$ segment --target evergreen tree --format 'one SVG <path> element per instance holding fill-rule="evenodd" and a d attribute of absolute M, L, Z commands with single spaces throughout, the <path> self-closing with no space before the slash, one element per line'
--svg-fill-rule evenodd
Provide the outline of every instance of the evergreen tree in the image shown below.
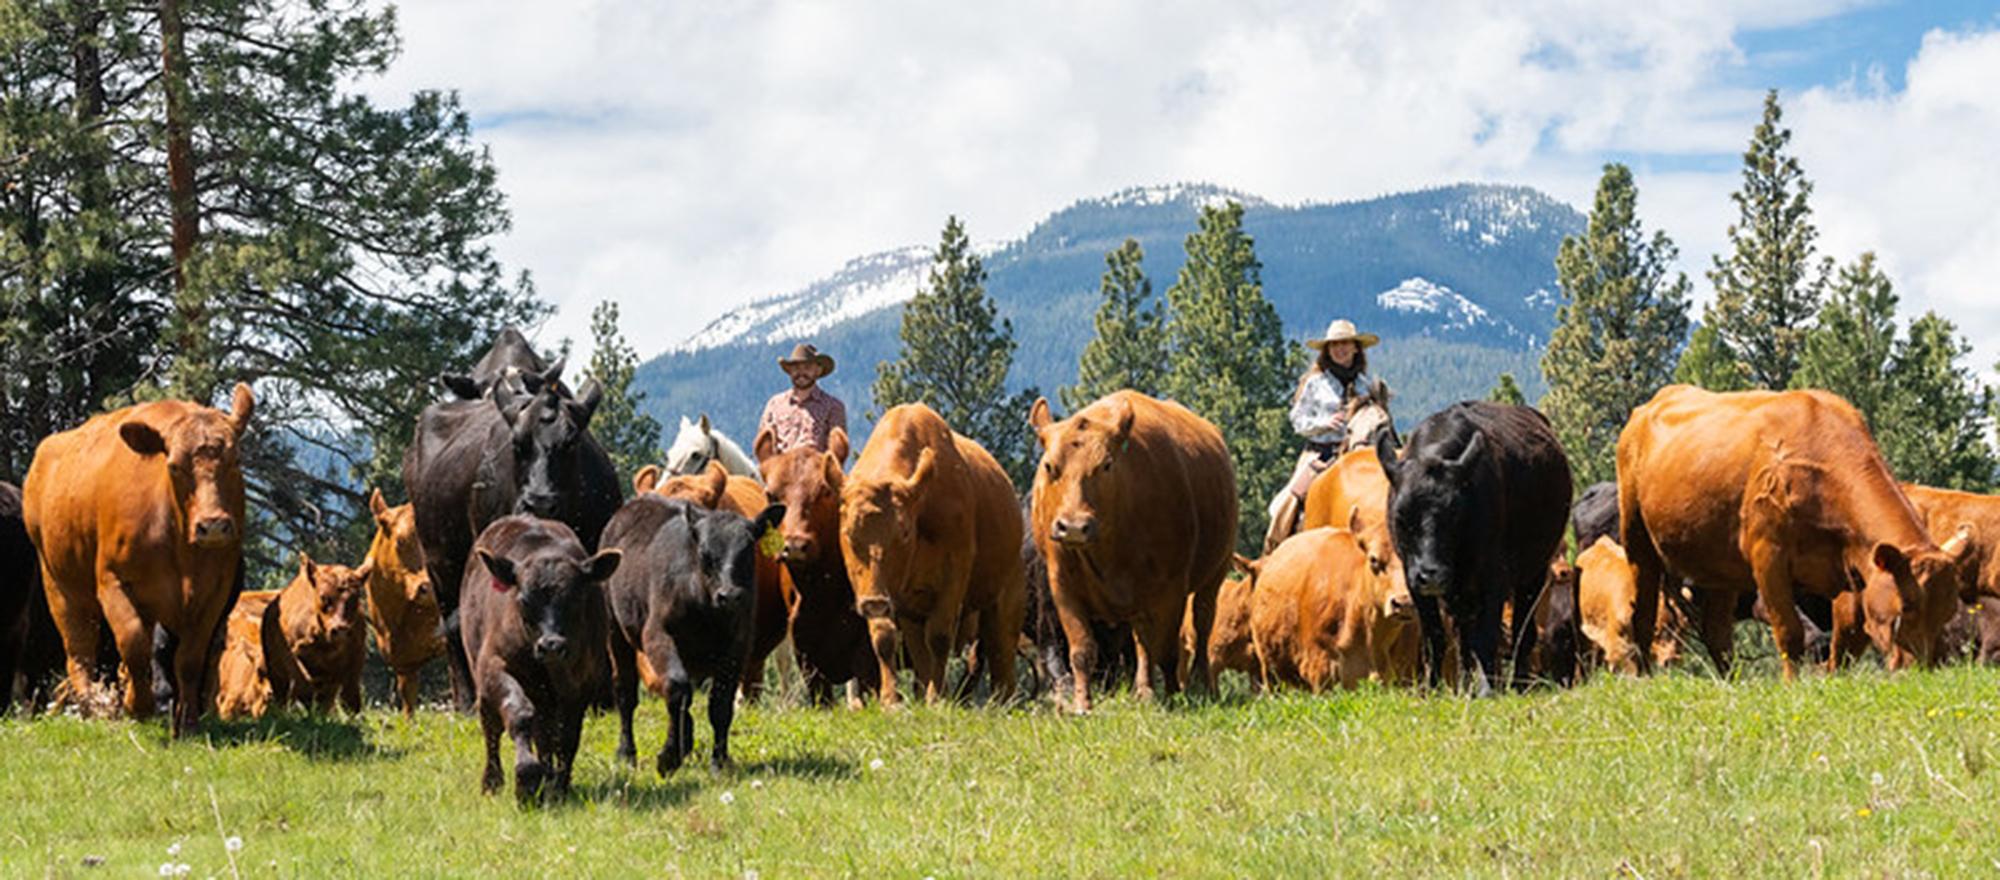
<path fill-rule="evenodd" d="M 1711 391 L 1727 392 L 1751 389 L 1750 371 L 1729 351 L 1714 327 L 1703 323 L 1693 330 L 1674 370 L 1673 382 L 1694 385 Z"/>
<path fill-rule="evenodd" d="M 1100 284 L 1102 301 L 1095 317 L 1096 336 L 1086 346 L 1080 358 L 1078 384 L 1061 389 L 1060 398 L 1071 413 L 1112 392 L 1127 388 L 1158 397 L 1166 367 L 1164 319 L 1152 295 L 1152 286 L 1143 269 L 1143 251 L 1137 240 L 1129 238 L 1117 249 L 1106 254 L 1107 267 Z"/>
<path fill-rule="evenodd" d="M 1585 233 L 1563 240 L 1556 259 L 1557 279 L 1563 298 L 1541 367 L 1550 390 L 1540 403 L 1566 450 L 1580 486 L 1614 478 L 1616 441 L 1631 411 L 1672 379 L 1673 352 L 1687 334 L 1688 281 L 1683 274 L 1670 271 L 1678 250 L 1662 231 L 1646 237 L 1636 214 L 1637 192 L 1627 166 L 1609 163 L 1604 169 Z"/>
<path fill-rule="evenodd" d="M 898 361 L 881 363 L 872 391 L 876 417 L 889 406 L 922 401 L 940 414 L 954 430 L 979 442 L 999 461 L 1019 488 L 1028 485 L 1032 466 L 1032 438 L 1025 417 L 1038 393 L 1032 389 L 1009 395 L 1005 386 L 1015 347 L 1011 322 L 998 317 L 997 308 L 985 290 L 986 272 L 957 217 L 949 217 L 925 285 L 904 307 L 899 333 L 902 347 Z"/>
<path fill-rule="evenodd" d="M 1878 434 L 1885 426 L 1882 419 L 1893 389 L 1889 379 L 1896 342 L 1896 310 L 1898 299 L 1889 280 L 1876 266 L 1874 253 L 1864 253 L 1853 265 L 1843 268 L 1834 282 L 1813 330 L 1806 336 L 1798 371 L 1793 375 L 1793 388 L 1820 388 L 1838 394 L 1857 407 Z"/>
<path fill-rule="evenodd" d="M 1163 388 L 1169 396 L 1216 425 L 1230 447 L 1240 498 L 1239 546 L 1249 550 L 1261 545 L 1269 501 L 1289 477 L 1297 444 L 1290 431 L 1287 415 L 1297 375 L 1304 367 L 1299 348 L 1287 342 L 1276 310 L 1264 296 L 1253 240 L 1242 229 L 1243 206 L 1232 201 L 1223 207 L 1203 207 L 1197 231 L 1186 238 L 1186 260 L 1174 285 L 1167 291 L 1169 367 Z"/>
<path fill-rule="evenodd" d="M 1995 403 L 1992 390 L 1981 386 L 1961 362 L 1971 347 L 1957 336 L 1954 324 L 1930 311 L 1910 324 L 1907 336 L 1897 343 L 1888 372 L 1889 395 L 1875 439 L 1897 479 L 1933 486 L 1983 492 L 1992 488 L 2000 462 L 1988 440 L 1991 424 L 1987 419 Z"/>
<path fill-rule="evenodd" d="M 1488 393 L 1487 401 L 1511 405 L 1526 405 L 1526 398 L 1512 373 L 1503 371 L 1499 376 L 1495 387 Z"/>
<path fill-rule="evenodd" d="M 630 387 L 639 362 L 637 354 L 623 336 L 620 327 L 620 308 L 614 301 L 604 300 L 593 310 L 591 318 L 593 345 L 589 374 L 602 387 L 603 396 L 590 423 L 591 434 L 603 444 L 621 476 L 628 477 L 645 465 L 662 460 L 661 425 L 640 407 L 647 395 Z M 621 480 L 621 485 L 629 492 L 630 485 Z"/>
<path fill-rule="evenodd" d="M 272 541 L 356 558 L 370 483 L 398 497 L 400 459 L 417 412 L 434 397 L 433 376 L 469 364 L 505 323 L 531 323 L 543 313 L 525 279 L 507 280 L 488 243 L 509 224 L 490 158 L 470 137 L 470 121 L 451 93 L 421 92 L 405 106 L 379 106 L 353 92 L 354 82 L 381 74 L 398 54 L 394 12 L 356 1 L 298 5 L 271 0 L 181 0 L 121 6 L 94 0 L 15 0 L 0 7 L 0 92 L 0 180 L 0 405 L 26 418 L 0 428 L 0 460 L 16 474 L 38 439 L 108 405 L 165 394 L 214 401 L 236 380 L 255 380 L 259 412 L 243 448 L 249 503 L 258 516 L 248 548 L 254 564 L 290 566 Z"/>
<path fill-rule="evenodd" d="M 1830 269 L 1829 263 L 1813 264 L 1817 232 L 1810 218 L 1811 182 L 1805 178 L 1796 157 L 1787 154 L 1792 131 L 1781 127 L 1782 113 L 1775 89 L 1767 93 L 1762 118 L 1743 157 L 1742 187 L 1732 195 L 1740 217 L 1728 230 L 1733 247 L 1728 257 L 1717 256 L 1709 276 L 1716 293 L 1701 323 L 1714 327 L 1721 343 L 1744 366 L 1753 387 L 1779 389 L 1788 388 Z"/>

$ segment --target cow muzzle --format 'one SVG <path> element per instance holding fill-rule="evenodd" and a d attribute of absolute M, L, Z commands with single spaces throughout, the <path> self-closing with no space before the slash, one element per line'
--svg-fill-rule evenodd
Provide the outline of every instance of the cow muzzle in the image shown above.
<path fill-rule="evenodd" d="M 1051 523 L 1051 535 L 1056 541 L 1069 546 L 1084 546 L 1093 542 L 1097 534 L 1097 524 L 1094 517 L 1078 517 L 1072 518 L 1058 517 Z"/>
<path fill-rule="evenodd" d="M 530 514 L 545 519 L 557 518 L 559 503 L 559 496 L 551 493 L 535 493 L 522 495 L 519 501 L 519 508 L 521 512 Z"/>
<path fill-rule="evenodd" d="M 216 547 L 228 544 L 236 538 L 236 531 L 234 518 L 226 514 L 204 517 L 196 522 L 194 528 L 194 544 L 203 547 Z"/>
<path fill-rule="evenodd" d="M 812 541 L 806 538 L 786 537 L 779 555 L 780 561 L 803 561 L 811 558 L 814 545 Z"/>
<path fill-rule="evenodd" d="M 1413 596 L 1443 596 L 1446 591 L 1446 582 L 1441 572 L 1417 566 L 1408 573 L 1408 589 Z"/>
<path fill-rule="evenodd" d="M 570 641 L 563 636 L 551 634 L 544 634 L 538 638 L 534 646 L 534 653 L 537 658 L 542 660 L 561 659 L 568 655 L 570 648 Z"/>
<path fill-rule="evenodd" d="M 863 618 L 869 620 L 879 620 L 888 621 L 893 615 L 893 606 L 891 600 L 884 596 L 859 597 L 856 602 L 856 613 Z"/>

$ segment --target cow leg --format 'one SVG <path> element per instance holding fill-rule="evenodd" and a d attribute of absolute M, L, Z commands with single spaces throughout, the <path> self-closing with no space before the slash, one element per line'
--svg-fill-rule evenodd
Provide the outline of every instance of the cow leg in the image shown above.
<path fill-rule="evenodd" d="M 1512 621 L 1512 631 L 1509 636 L 1512 647 L 1510 678 L 1511 688 L 1517 691 L 1525 689 L 1531 682 L 1531 656 L 1538 640 L 1538 630 L 1535 620 L 1534 607 L 1543 587 L 1550 584 L 1544 569 L 1533 576 L 1524 577 L 1513 587 L 1512 596 L 1516 611 Z"/>
<path fill-rule="evenodd" d="M 1013 699 L 1015 691 L 1015 664 L 1025 610 L 1024 592 L 1019 589 L 1003 589 L 996 604 L 980 617 L 979 651 L 984 657 L 990 683 L 989 704 L 1005 705 Z"/>
<path fill-rule="evenodd" d="M 1480 597 L 1478 605 L 1468 608 L 1464 602 L 1453 603 L 1454 619 L 1471 621 L 1471 626 L 1460 626 L 1462 673 L 1472 677 L 1472 691 L 1475 696 L 1491 696 L 1500 680 L 1498 653 L 1503 597 L 1496 592 Z M 1514 619 L 1519 626 L 1523 617 L 1528 618 L 1528 625 L 1532 625 L 1532 612 L 1524 608 Z"/>
<path fill-rule="evenodd" d="M 1832 604 L 1831 632 L 1827 634 L 1829 646 L 1825 663 L 1828 673 L 1835 672 L 1840 663 L 1858 656 L 1867 647 L 1868 639 L 1862 624 L 1863 619 L 1862 594 L 1860 590 L 1846 590 L 1837 595 Z"/>
<path fill-rule="evenodd" d="M 926 703 L 934 705 L 943 697 L 945 671 L 952 652 L 953 631 L 957 616 L 938 609 L 927 622 L 906 618 L 898 622 L 898 630 L 913 630 L 919 637 L 908 640 L 908 651 L 911 665 L 917 674 L 916 686 L 922 691 Z"/>
<path fill-rule="evenodd" d="M 359 714 L 362 708 L 361 697 L 360 667 L 357 665 L 353 672 L 342 683 L 340 694 L 340 701 L 344 710 L 351 715 Z"/>
<path fill-rule="evenodd" d="M 884 709 L 893 709 L 900 705 L 896 676 L 896 662 L 900 649 L 899 631 L 895 622 L 885 617 L 876 617 L 866 620 L 869 636 L 868 641 L 874 652 L 878 674 L 878 697 Z M 917 647 L 912 645 L 913 665 Z M 917 675 L 921 679 L 921 666 Z"/>
<path fill-rule="evenodd" d="M 1448 649 L 1445 620 L 1437 597 L 1429 595 L 1413 595 L 1413 603 L 1417 611 L 1422 642 L 1420 662 L 1426 684 L 1433 689 L 1439 687 L 1443 681 Z M 1265 665 L 1267 671 L 1265 684 L 1268 688 L 1272 684 L 1268 671 L 1270 661 L 1266 658 Z"/>
<path fill-rule="evenodd" d="M 1072 686 L 1071 710 L 1078 714 L 1088 713 L 1091 707 L 1090 696 L 1090 685 L 1096 658 L 1096 642 L 1089 621 L 1078 612 L 1059 606 L 1059 617 L 1069 648 L 1070 677 Z"/>
<path fill-rule="evenodd" d="M 1651 672 L 1652 646 L 1659 621 L 1657 613 L 1666 575 L 1666 570 L 1642 518 L 1630 481 L 1619 481 L 1621 528 L 1620 543 L 1625 550 L 1635 578 L 1635 603 L 1631 623 L 1631 633 L 1636 653 L 1636 663 L 1641 674 Z"/>
<path fill-rule="evenodd" d="M 560 724 L 552 762 L 556 768 L 552 779 L 550 795 L 558 799 L 567 797 L 571 789 L 574 759 L 579 747 L 583 721 L 589 700 L 581 693 L 562 701 L 559 712 Z"/>
<path fill-rule="evenodd" d="M 1696 603 L 1701 619 L 1702 636 L 1711 660 L 1719 675 L 1726 677 L 1733 662 L 1733 640 L 1737 601 L 1737 592 L 1725 589 L 1698 590 Z"/>
<path fill-rule="evenodd" d="M 499 757 L 499 741 L 504 728 L 504 723 L 497 700 L 483 699 L 477 702 L 477 709 L 480 720 L 485 749 L 485 762 L 481 779 L 482 794 L 492 794 L 505 783 Z"/>
<path fill-rule="evenodd" d="M 1803 655 L 1804 643 L 1802 628 L 1793 593 L 1794 586 L 1775 541 L 1760 540 L 1752 542 L 1748 556 L 1755 579 L 1758 595 L 1765 605 L 1776 646 L 1780 654 L 1783 681 L 1795 681 L 1797 664 Z"/>
<path fill-rule="evenodd" d="M 66 685 L 68 700 L 80 704 L 89 698 L 94 685 L 100 634 L 103 623 L 99 607 L 93 602 L 72 602 L 62 592 L 52 574 L 44 566 L 42 574 L 46 601 L 61 641 L 66 663 Z"/>
<path fill-rule="evenodd" d="M 676 664 L 666 676 L 665 681 L 669 723 L 669 733 L 656 759 L 656 772 L 663 778 L 678 769 L 693 746 L 693 729 L 691 711 L 693 687 L 685 671 Z M 726 703 L 729 699 L 727 695 L 712 698 Z"/>
<path fill-rule="evenodd" d="M 130 718 L 141 719 L 150 717 L 156 709 L 152 688 L 153 668 L 153 648 L 152 627 L 143 620 L 123 586 L 114 581 L 97 592 L 106 621 L 110 624 L 126 681 L 124 708 Z"/>
<path fill-rule="evenodd" d="M 636 766 L 636 749 L 633 733 L 633 717 L 638 701 L 639 676 L 635 649 L 628 639 L 623 628 L 614 624 L 609 639 L 609 651 L 612 664 L 612 690 L 620 722 L 619 739 L 615 754 L 617 760 L 629 767 Z"/>
<path fill-rule="evenodd" d="M 398 697 L 406 720 L 413 719 L 420 686 L 420 669 L 410 669 L 406 670 L 397 670 L 396 675 Z"/>
<path fill-rule="evenodd" d="M 1220 578 L 1205 589 L 1197 589 L 1192 596 L 1194 635 L 1187 686 L 1192 691 L 1198 684 L 1207 695 L 1214 696 L 1216 692 L 1216 672 L 1211 663 L 1209 647 L 1213 629 Z"/>
<path fill-rule="evenodd" d="M 707 714 L 713 738 L 710 768 L 712 772 L 719 772 L 731 767 L 733 763 L 728 752 L 728 743 L 735 707 L 728 695 L 736 690 L 737 682 L 729 680 L 726 673 L 718 675 L 711 685 L 707 708 Z"/>
<path fill-rule="evenodd" d="M 744 704 L 755 704 L 761 699 L 764 687 L 765 673 L 767 657 L 758 653 L 754 648 L 746 658 L 742 669 L 738 675 L 739 685 L 737 694 Z"/>

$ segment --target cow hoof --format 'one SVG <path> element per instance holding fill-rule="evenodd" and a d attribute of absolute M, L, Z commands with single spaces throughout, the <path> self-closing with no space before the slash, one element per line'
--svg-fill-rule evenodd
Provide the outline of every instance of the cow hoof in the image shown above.
<path fill-rule="evenodd" d="M 532 803 L 537 798 L 548 775 L 547 768 L 539 762 L 517 764 L 515 771 L 515 788 L 517 800 L 524 804 Z"/>
<path fill-rule="evenodd" d="M 481 788 L 483 794 L 490 795 L 496 792 L 504 783 L 503 775 L 497 766 L 490 766 L 482 773 Z"/>
<path fill-rule="evenodd" d="M 736 768 L 732 759 L 725 755 L 712 757 L 710 764 L 710 772 L 714 774 L 720 774 L 733 772 Z"/>
<path fill-rule="evenodd" d="M 636 749 L 628 745 L 621 745 L 616 749 L 615 758 L 618 762 L 629 768 L 636 767 Z"/>
<path fill-rule="evenodd" d="M 658 756 L 656 762 L 656 772 L 663 779 L 681 767 L 685 757 L 678 753 L 663 750 Z"/>

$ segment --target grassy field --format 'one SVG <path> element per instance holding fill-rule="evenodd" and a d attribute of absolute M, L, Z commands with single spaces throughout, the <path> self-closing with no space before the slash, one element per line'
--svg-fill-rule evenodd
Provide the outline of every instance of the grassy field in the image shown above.
<path fill-rule="evenodd" d="M 429 711 L 410 722 L 377 710 L 356 721 L 287 716 L 252 724 L 210 724 L 204 738 L 172 744 L 160 724 L 50 718 L 0 721 L 0 876 L 159 876 L 163 865 L 187 864 L 190 876 L 816 876 L 1767 876 L 1994 876 L 2000 864 L 2000 672 L 1960 667 L 1898 676 L 1866 670 L 1783 685 L 1765 678 L 1729 682 L 1687 673 L 1640 681 L 1600 678 L 1583 688 L 1481 700 L 1376 690 L 1329 696 L 1227 697 L 1161 709 L 1115 697 L 1084 719 L 1042 709 L 917 708 L 902 713 L 753 709 L 738 717 L 735 772 L 717 776 L 696 765 L 667 780 L 614 766 L 615 715 L 589 720 L 572 802 L 535 810 L 477 792 L 481 748 L 475 720 Z M 664 733 L 664 712 L 656 699 L 640 715 L 642 767 Z M 708 732 L 696 708 L 704 757 Z"/>

